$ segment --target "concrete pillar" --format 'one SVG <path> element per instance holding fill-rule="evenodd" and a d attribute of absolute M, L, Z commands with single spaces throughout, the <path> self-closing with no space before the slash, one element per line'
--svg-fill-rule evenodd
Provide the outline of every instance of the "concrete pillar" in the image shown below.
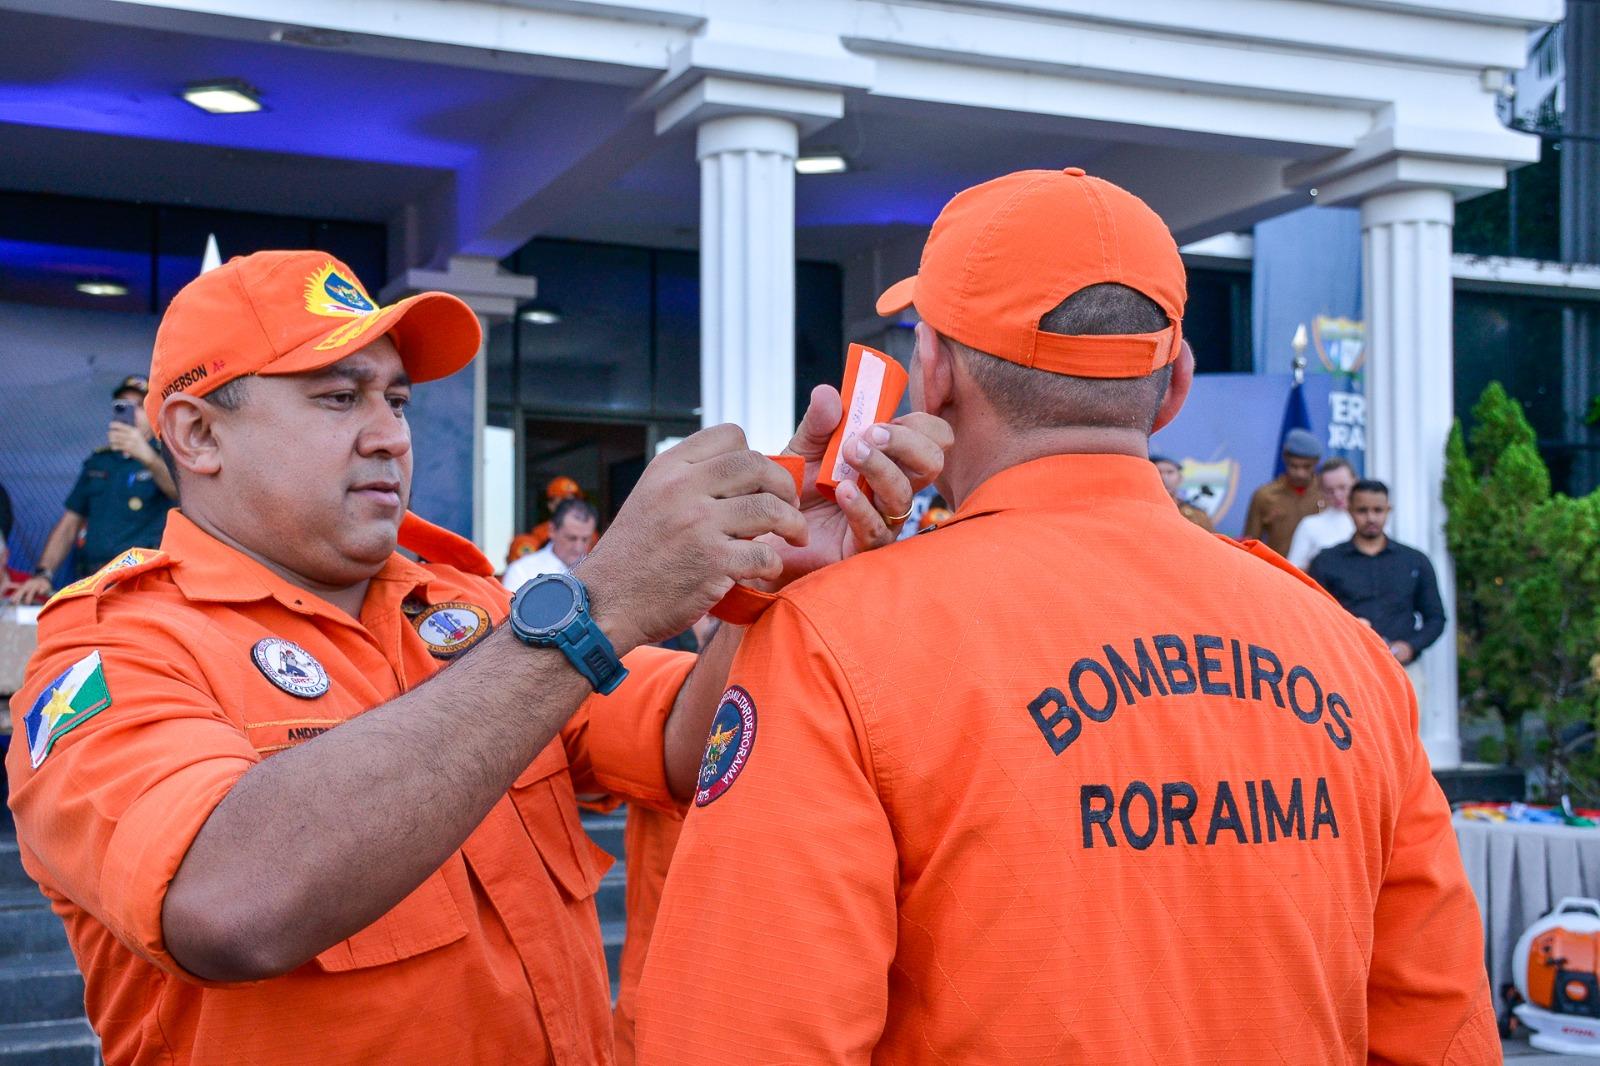
<path fill-rule="evenodd" d="M 1394 513 L 1390 530 L 1395 539 L 1426 552 L 1436 569 L 1448 619 L 1444 633 L 1410 672 L 1417 683 L 1421 738 L 1435 768 L 1460 765 L 1454 575 L 1444 536 L 1445 513 L 1441 495 L 1445 448 L 1453 417 L 1453 348 L 1451 255 L 1454 202 L 1450 190 L 1412 188 L 1373 194 L 1360 202 L 1368 346 L 1369 475 L 1389 483 Z"/>
<path fill-rule="evenodd" d="M 794 401 L 794 168 L 799 132 L 796 121 L 777 115 L 747 114 L 710 118 L 697 128 L 697 152 L 701 173 L 701 348 L 702 426 L 730 422 L 744 426 L 753 448 L 771 452 L 780 449 L 792 436 Z"/>

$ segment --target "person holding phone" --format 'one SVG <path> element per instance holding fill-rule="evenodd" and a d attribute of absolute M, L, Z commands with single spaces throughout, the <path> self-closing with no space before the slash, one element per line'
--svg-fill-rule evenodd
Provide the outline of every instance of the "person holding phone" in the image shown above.
<path fill-rule="evenodd" d="M 164 532 L 167 514 L 176 501 L 177 491 L 154 438 L 144 406 L 149 384 L 143 375 L 131 375 L 121 380 L 113 391 L 107 443 L 85 459 L 77 479 L 66 500 L 62 514 L 49 536 L 32 576 L 17 592 L 18 603 L 37 603 L 49 598 L 54 590 L 53 577 L 82 533 L 85 538 L 75 577 L 94 573 L 130 547 L 158 547 Z"/>

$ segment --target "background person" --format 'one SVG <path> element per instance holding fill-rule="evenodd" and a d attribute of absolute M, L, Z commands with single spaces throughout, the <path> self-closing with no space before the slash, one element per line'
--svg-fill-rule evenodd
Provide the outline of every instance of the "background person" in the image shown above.
<path fill-rule="evenodd" d="M 1356 531 L 1350 541 L 1324 549 L 1312 562 L 1308 574 L 1353 615 L 1366 621 L 1386 642 L 1397 661 L 1409 665 L 1442 634 L 1446 619 L 1434 569 L 1425 553 L 1387 537 L 1385 530 L 1391 511 L 1387 485 L 1373 478 L 1356 482 L 1349 493 L 1349 511 Z"/>
<path fill-rule="evenodd" d="M 1183 477 L 1181 464 L 1169 457 L 1156 455 L 1151 457 L 1151 461 L 1160 475 L 1163 485 L 1182 516 L 1207 532 L 1215 533 L 1214 524 L 1206 513 L 1181 498 L 1179 492 Z"/>
<path fill-rule="evenodd" d="M 731 627 L 698 659 L 642 646 L 698 619 L 740 579 L 780 582 L 893 537 L 861 491 L 798 500 L 788 472 L 747 448 L 736 426 L 694 433 L 648 465 L 601 546 L 571 575 L 546 575 L 525 588 L 514 618 L 488 560 L 468 542 L 407 512 L 413 461 L 405 412 L 413 387 L 466 366 L 480 347 L 477 319 L 461 300 L 434 292 L 378 308 L 345 265 L 316 252 L 268 252 L 233 260 L 193 281 L 174 297 L 156 334 L 151 406 L 184 495 L 158 552 L 59 596 L 39 615 L 39 648 L 12 708 L 25 721 L 7 763 L 22 862 L 62 917 L 85 980 L 85 1004 L 109 1063 L 392 1063 L 608 1062 L 612 1043 L 609 992 L 594 895 L 606 866 L 577 821 L 576 794 L 675 808 L 692 793 L 699 751 L 739 633 Z M 886 427 L 882 448 L 861 443 L 852 457 L 883 507 L 900 507 L 940 468 L 947 427 L 920 414 Z M 841 410 L 837 391 L 819 389 L 791 446 L 815 469 Z"/>
<path fill-rule="evenodd" d="M 537 551 L 518 558 L 508 566 L 501 580 L 507 589 L 514 591 L 527 581 L 544 573 L 569 573 L 589 552 L 597 538 L 598 514 L 592 506 L 579 497 L 568 497 L 557 504 L 550 520 L 550 540 Z"/>
<path fill-rule="evenodd" d="M 1296 526 L 1286 558 L 1299 569 L 1305 571 L 1319 552 L 1328 547 L 1348 541 L 1354 533 L 1354 524 L 1348 512 L 1349 492 L 1357 480 L 1353 467 L 1344 458 L 1334 457 L 1323 462 L 1318 473 L 1318 481 L 1325 507 L 1318 513 L 1304 517 Z"/>
<path fill-rule="evenodd" d="M 1284 473 L 1256 490 L 1250 499 L 1243 535 L 1244 539 L 1258 539 L 1283 557 L 1289 551 L 1294 531 L 1301 520 L 1322 510 L 1323 502 L 1315 481 L 1315 473 L 1322 448 L 1315 435 L 1305 429 L 1293 429 L 1286 434 L 1282 454 Z"/>
<path fill-rule="evenodd" d="M 1268 549 L 1207 535 L 1178 515 L 1147 457 L 1150 432 L 1178 415 L 1194 369 L 1178 342 L 1186 286 L 1181 256 L 1161 220 L 1130 193 L 1075 169 L 1014 173 L 960 193 L 934 222 L 917 274 L 880 297 L 880 313 L 919 312 L 911 371 L 912 408 L 946 417 L 955 437 L 939 486 L 958 514 L 937 530 L 791 584 L 748 632 L 711 728 L 695 800 L 675 852 L 640 991 L 639 1062 L 1139 1063 L 1486 1063 L 1500 1060 L 1478 912 L 1462 869 L 1446 802 L 1428 769 L 1410 685 L 1359 624 Z"/>
<path fill-rule="evenodd" d="M 176 487 L 164 461 L 144 406 L 149 385 L 143 374 L 126 377 L 112 392 L 114 416 L 108 427 L 108 443 L 87 458 L 65 502 L 62 515 L 47 538 L 32 578 L 20 588 L 17 599 L 24 604 L 45 601 L 53 590 L 53 576 L 71 552 L 81 532 L 84 536 L 77 577 L 93 573 L 132 547 L 154 548 L 160 543 L 168 513 L 176 501 Z"/>
<path fill-rule="evenodd" d="M 516 535 L 508 545 L 507 560 L 508 566 L 524 556 L 537 551 L 547 545 L 551 539 L 552 519 L 547 519 L 537 524 L 530 532 Z M 554 511 L 561 501 L 568 499 L 583 499 L 583 494 L 576 480 L 563 475 L 551 479 L 546 486 L 546 507 L 553 517 Z"/>

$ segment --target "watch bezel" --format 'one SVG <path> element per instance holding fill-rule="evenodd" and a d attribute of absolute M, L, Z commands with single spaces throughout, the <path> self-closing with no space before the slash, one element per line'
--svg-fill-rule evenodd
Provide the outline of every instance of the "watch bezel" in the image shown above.
<path fill-rule="evenodd" d="M 582 616 L 587 608 L 586 590 L 578 580 L 566 574 L 541 574 L 524 583 L 514 595 L 510 612 L 515 630 L 527 639 L 552 642 Z M 525 621 L 520 612 L 521 608 L 527 601 L 527 593 L 537 584 L 560 583 L 567 588 L 572 597 L 571 605 L 559 621 L 549 626 L 534 626 Z"/>

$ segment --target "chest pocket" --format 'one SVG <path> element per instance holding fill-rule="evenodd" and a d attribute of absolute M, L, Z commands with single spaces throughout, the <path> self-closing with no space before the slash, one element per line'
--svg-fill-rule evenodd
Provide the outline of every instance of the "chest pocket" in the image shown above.
<path fill-rule="evenodd" d="M 466 924 L 449 883 L 450 876 L 459 876 L 465 891 L 465 874 L 461 858 L 456 854 L 392 909 L 366 928 L 316 956 L 317 965 L 327 972 L 342 972 L 383 965 L 409 958 L 462 939 L 466 934 Z"/>
<path fill-rule="evenodd" d="M 592 842 L 582 827 L 564 748 L 559 739 L 551 742 L 516 780 L 510 791 L 510 797 L 541 859 L 568 900 L 581 901 L 594 895 L 602 877 L 613 861 L 611 856 Z"/>

